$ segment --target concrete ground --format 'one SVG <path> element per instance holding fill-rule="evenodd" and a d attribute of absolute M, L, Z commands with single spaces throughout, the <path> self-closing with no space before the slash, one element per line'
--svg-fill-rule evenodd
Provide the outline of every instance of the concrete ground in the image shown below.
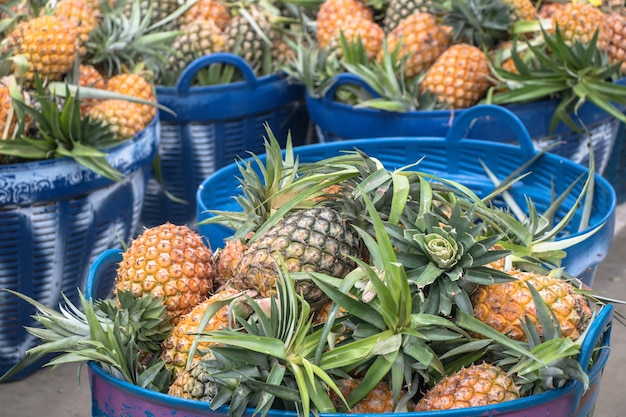
<path fill-rule="evenodd" d="M 0 417 L 85 417 L 91 415 L 91 400 L 86 368 L 75 364 L 61 366 L 52 372 L 44 370 L 38 372 L 21 381 L 0 384 Z M 626 327 L 614 321 L 611 342 L 611 353 L 603 374 L 600 393 L 595 410 L 595 417 L 623 417 L 626 412 L 626 398 L 623 391 L 626 386 Z M 626 203 L 617 207 L 617 224 L 615 238 L 610 253 L 598 269 L 593 285 L 594 290 L 615 299 L 626 300 Z M 616 309 L 626 316 L 626 305 L 616 305 Z"/>

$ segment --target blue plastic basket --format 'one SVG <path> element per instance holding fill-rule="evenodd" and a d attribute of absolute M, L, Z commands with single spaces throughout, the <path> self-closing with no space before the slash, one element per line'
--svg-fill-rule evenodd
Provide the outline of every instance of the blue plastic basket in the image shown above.
<path fill-rule="evenodd" d="M 358 139 L 303 146 L 294 150 L 301 162 L 314 162 L 357 148 L 378 159 L 389 169 L 396 169 L 423 159 L 419 164 L 419 170 L 432 173 L 465 184 L 480 195 L 487 195 L 495 188 L 478 161 L 482 160 L 499 179 L 505 178 L 537 153 L 523 124 L 513 113 L 499 106 L 484 105 L 474 107 L 458 116 L 446 137 L 399 137 Z M 565 269 L 591 286 L 598 265 L 607 255 L 613 240 L 616 198 L 612 187 L 604 178 L 596 173 L 594 196 L 589 226 L 583 230 L 578 230 L 582 212 L 580 207 L 566 229 L 567 237 L 580 236 L 592 230 L 597 230 L 594 234 L 583 241 L 566 249 L 567 255 L 563 262 Z M 588 169 L 561 156 L 545 153 L 527 169 L 530 174 L 512 186 L 509 192 L 521 207 L 526 207 L 525 198 L 530 197 L 541 212 L 551 203 L 552 188 L 558 196 L 582 175 L 588 173 Z M 238 193 L 239 185 L 237 178 L 239 172 L 236 164 L 231 164 L 208 177 L 200 186 L 197 193 L 198 220 L 202 221 L 212 215 L 207 210 L 241 210 L 232 197 Z M 464 138 L 470 125 L 481 117 L 488 117 L 505 122 L 516 134 L 519 145 Z M 214 249 L 223 246 L 223 240 L 232 234 L 232 230 L 218 224 L 205 224 L 199 226 L 199 231 Z M 556 218 L 562 218 L 567 211 L 576 204 L 576 196 L 581 192 L 582 186 L 580 182 L 565 199 Z M 557 241 L 566 238 L 562 235 Z"/>
<path fill-rule="evenodd" d="M 611 184 L 614 188 L 618 205 L 626 201 L 626 127 L 622 124 L 619 128 L 615 143 L 606 169 L 603 175 Z"/>
<path fill-rule="evenodd" d="M 609 357 L 613 310 L 612 305 L 605 305 L 600 311 L 588 330 L 582 342 L 578 360 L 589 377 L 589 388 L 586 392 L 580 382 L 570 382 L 562 388 L 496 405 L 446 411 L 411 413 L 394 413 L 396 417 L 480 417 L 487 416 L 514 417 L 587 417 L 592 412 L 599 393 L 602 373 Z M 179 398 L 149 390 L 118 379 L 108 374 L 97 364 L 89 362 L 89 375 L 92 398 L 92 417 L 146 417 L 224 417 L 228 414 L 226 406 L 212 412 L 207 403 Z M 110 295 L 107 290 L 103 291 L 114 280 L 116 267 L 122 259 L 122 252 L 118 250 L 107 250 L 100 255 L 90 268 L 86 292 L 87 296 L 95 299 L 106 298 Z M 324 417 L 387 417 L 388 414 L 323 414 Z M 278 410 L 273 410 L 268 413 L 268 417 L 296 417 L 296 413 Z M 254 409 L 249 409 L 244 417 L 252 417 Z M 592 361 L 592 355 L 599 348 L 599 355 Z"/>
<path fill-rule="evenodd" d="M 238 157 L 247 157 L 249 151 L 257 153 L 264 151 L 263 138 L 266 134 L 264 124 L 268 124 L 285 145 L 287 132 L 291 132 L 294 146 L 304 144 L 309 132 L 309 120 L 304 101 L 304 86 L 293 83 L 283 75 L 269 75 L 257 78 L 249 65 L 241 57 L 227 53 L 216 53 L 199 58 L 190 64 L 181 75 L 175 87 L 157 86 L 156 90 L 158 102 L 173 111 L 175 115 L 162 111 L 160 115 L 160 137 L 159 156 L 165 190 L 187 203 L 181 203 L 168 198 L 155 176 L 150 177 L 141 222 L 147 226 L 155 226 L 169 221 L 176 224 L 187 224 L 195 229 L 195 193 L 199 184 L 217 169 L 234 161 Z M 213 64 L 231 65 L 244 76 L 241 82 L 209 86 L 191 86 L 197 73 Z"/>
<path fill-rule="evenodd" d="M 109 163 L 124 174 L 124 182 L 115 182 L 94 173 L 71 159 L 67 158 L 0 166 L 0 288 L 13 290 L 31 297 L 51 308 L 58 308 L 63 293 L 74 303 L 78 302 L 77 287 L 84 291 L 89 267 L 99 254 L 109 248 L 120 248 L 135 235 L 139 222 L 147 182 L 158 145 L 158 120 L 156 117 L 149 126 L 133 139 L 107 151 Z M 32 306 L 4 290 L 0 295 L 0 375 L 6 372 L 25 356 L 26 350 L 37 345 L 39 340 L 26 332 L 23 326 L 40 326 L 30 317 L 36 311 Z M 48 357 L 16 374 L 12 380 L 24 378 L 41 367 Z"/>
<path fill-rule="evenodd" d="M 339 140 L 397 136 L 445 136 L 453 121 L 466 110 L 445 110 L 393 112 L 361 107 L 355 107 L 335 100 L 335 93 L 339 87 L 349 85 L 361 87 L 375 97 L 379 95 L 361 78 L 354 74 L 346 73 L 337 75 L 333 84 L 322 97 L 313 97 L 307 93 L 306 100 L 310 118 L 314 124 L 320 142 L 331 142 Z M 530 103 L 504 106 L 519 117 L 528 131 L 537 149 L 541 149 L 557 144 L 551 152 L 587 166 L 589 160 L 588 137 L 593 142 L 595 169 L 601 174 L 607 166 L 620 124 L 618 120 L 593 104 L 587 102 L 579 109 L 578 114 L 589 135 L 577 133 L 563 123 L 559 123 L 554 131 L 549 134 L 550 121 L 558 104 L 557 100 L 550 99 Z M 515 137 L 505 123 L 496 119 L 478 120 L 471 129 L 470 136 L 500 142 L 513 142 Z M 622 78 L 617 83 L 626 85 L 626 78 Z"/>

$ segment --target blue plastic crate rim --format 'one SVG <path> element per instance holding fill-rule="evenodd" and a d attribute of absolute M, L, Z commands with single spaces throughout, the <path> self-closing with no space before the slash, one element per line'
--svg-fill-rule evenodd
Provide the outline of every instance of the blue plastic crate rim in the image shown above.
<path fill-rule="evenodd" d="M 363 79 L 354 74 L 344 73 L 336 76 L 332 85 L 321 97 L 313 97 L 307 92 L 305 96 L 310 119 L 316 125 L 319 141 L 326 142 L 340 140 L 372 137 L 399 136 L 445 136 L 453 120 L 468 109 L 444 110 L 423 110 L 403 112 L 393 112 L 363 107 L 356 107 L 335 100 L 335 93 L 341 86 L 350 85 L 362 87 L 374 97 L 379 96 Z M 540 149 L 556 142 L 561 142 L 550 151 L 586 165 L 589 153 L 587 147 L 587 135 L 577 133 L 563 123 L 559 123 L 554 131 L 549 133 L 550 121 L 558 104 L 558 100 L 548 99 L 535 102 L 503 106 L 513 112 L 522 120 L 535 144 Z M 577 112 L 584 124 L 594 145 L 597 172 L 602 172 L 606 167 L 617 133 L 620 121 L 588 101 Z M 478 121 L 472 129 L 470 137 L 509 142 L 514 139 L 514 133 L 503 123 L 498 124 L 491 120 Z M 626 77 L 615 82 L 626 86 Z"/>
<path fill-rule="evenodd" d="M 253 115 L 266 113 L 295 101 L 304 100 L 304 86 L 293 82 L 283 73 L 265 75 L 257 78 L 249 64 L 239 56 L 229 53 L 222 52 L 209 54 L 195 60 L 185 68 L 175 87 L 156 86 L 157 99 L 159 103 L 174 111 L 175 115 L 162 111 L 160 117 L 163 122 L 196 122 L 229 120 L 249 117 Z M 192 82 L 199 71 L 213 64 L 225 64 L 234 66 L 242 75 L 245 80 L 232 83 L 207 86 L 192 86 Z"/>
<path fill-rule="evenodd" d="M 378 159 L 389 169 L 396 169 L 414 163 L 424 157 L 416 169 L 454 180 L 468 186 L 480 195 L 486 195 L 495 188 L 478 161 L 482 160 L 498 178 L 503 179 L 538 152 L 520 120 L 511 111 L 499 106 L 481 104 L 459 115 L 445 137 L 402 137 L 358 139 L 304 146 L 293 149 L 301 163 L 318 161 L 357 148 Z M 579 243 L 566 249 L 567 256 L 563 263 L 568 272 L 591 285 L 597 264 L 606 257 L 613 239 L 616 197 L 613 189 L 605 179 L 596 173 L 593 206 L 588 228 L 578 231 L 582 207 L 570 223 L 567 237 L 579 237 L 592 230 L 598 229 L 596 233 Z M 545 153 L 529 168 L 530 174 L 512 186 L 509 192 L 521 207 L 526 207 L 525 199 L 528 195 L 538 207 L 540 213 L 551 201 L 552 186 L 557 196 L 582 175 L 588 173 L 588 169 L 561 156 Z M 214 173 L 201 184 L 197 192 L 198 222 L 210 216 L 209 210 L 241 210 L 233 198 L 240 185 L 237 179 L 239 172 L 236 164 L 232 164 Z M 519 145 L 463 138 L 473 120 L 485 116 L 503 118 L 518 136 Z M 223 246 L 223 239 L 232 235 L 232 231 L 220 225 L 199 225 L 199 230 L 213 248 Z M 580 182 L 565 199 L 559 214 L 561 218 L 569 208 L 574 206 L 576 198 L 583 186 Z M 566 237 L 560 236 L 557 242 Z"/>
<path fill-rule="evenodd" d="M 70 158 L 63 158 L 0 166 L 1 201 L 0 206 L 0 229 L 3 233 L 0 248 L 0 287 L 20 292 L 51 308 L 58 308 L 64 293 L 74 302 L 78 301 L 77 288 L 84 289 L 90 263 L 103 251 L 112 247 L 120 247 L 134 237 L 139 221 L 146 185 L 158 146 L 158 119 L 156 118 L 139 135 L 107 150 L 109 162 L 124 174 L 124 180 L 118 182 L 99 176 Z M 31 305 L 6 292 L 0 292 L 0 374 L 4 374 L 25 356 L 25 351 L 36 344 L 37 339 L 25 331 L 24 326 L 40 327 L 31 316 L 36 311 Z M 39 369 L 42 364 L 52 358 L 48 356 L 16 374 L 11 380 L 20 379 Z"/>
<path fill-rule="evenodd" d="M 571 381 L 561 388 L 495 405 L 453 410 L 415 413 L 393 413 L 399 417 L 431 416 L 436 417 L 478 417 L 496 415 L 504 417 L 538 416 L 555 417 L 586 417 L 593 409 L 599 388 L 601 375 L 610 354 L 610 341 L 613 313 L 613 306 L 609 304 L 602 307 L 585 333 L 577 360 L 589 376 L 591 389 L 585 394 L 583 385 L 577 381 Z M 216 417 L 225 417 L 228 409 L 224 406 L 215 411 L 210 410 L 207 403 L 184 399 L 142 388 L 109 375 L 97 364 L 89 362 L 93 407 L 104 414 L 93 414 L 102 417 L 115 417 L 123 411 L 126 417 L 142 417 L 148 414 L 155 417 L 171 416 L 181 412 L 187 417 L 205 416 Z M 91 299 L 108 298 L 109 294 L 98 292 L 103 287 L 107 287 L 107 282 L 113 282 L 115 269 L 122 258 L 122 250 L 110 249 L 102 253 L 90 266 L 85 295 Z M 390 414 L 363 414 L 321 413 L 320 416 L 335 417 L 385 417 Z M 271 417 L 296 417 L 296 413 L 282 410 L 271 410 L 267 415 Z M 102 386 L 112 387 L 116 398 L 114 403 L 111 393 L 100 392 Z M 598 356 L 591 365 L 591 357 L 598 348 Z M 250 408 L 244 416 L 251 417 L 254 410 Z M 120 397 L 127 402 L 119 404 Z M 94 385 L 99 386 L 94 391 Z"/>

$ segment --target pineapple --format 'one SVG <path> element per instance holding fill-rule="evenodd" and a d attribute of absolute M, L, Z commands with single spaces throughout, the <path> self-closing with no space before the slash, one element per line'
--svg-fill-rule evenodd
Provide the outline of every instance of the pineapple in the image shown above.
<path fill-rule="evenodd" d="M 590 42 L 597 30 L 598 33 L 597 46 L 600 50 L 606 50 L 609 42 L 610 29 L 607 20 L 607 15 L 597 8 L 584 2 L 571 2 L 562 6 L 559 11 L 552 16 L 552 23 L 553 27 L 558 27 L 564 40 L 569 43 L 576 42 L 587 44 Z"/>
<path fill-rule="evenodd" d="M 626 74 L 626 16 L 616 13 L 612 13 L 607 16 L 607 21 L 609 29 L 609 40 L 607 50 L 607 54 L 612 64 L 621 63 L 620 69 L 622 74 Z"/>
<path fill-rule="evenodd" d="M 536 273 L 517 270 L 509 272 L 516 280 L 487 286 L 479 286 L 472 296 L 475 317 L 502 333 L 516 340 L 525 340 L 526 336 L 522 327 L 524 318 L 528 317 L 532 323 L 536 324 L 541 335 L 541 328 L 538 319 L 537 310 L 530 290 L 527 286 L 531 285 L 537 290 L 548 306 L 554 313 L 558 321 L 563 336 L 576 340 L 586 328 L 592 315 L 591 310 L 584 295 L 578 294 L 572 284 L 562 279 Z"/>
<path fill-rule="evenodd" d="M 223 248 L 219 249 L 216 253 L 216 288 L 227 284 L 232 278 L 241 257 L 246 249 L 246 245 L 241 238 L 231 238 L 226 240 Z"/>
<path fill-rule="evenodd" d="M 390 413 L 394 412 L 395 408 L 394 396 L 389 385 L 386 381 L 381 381 L 362 399 L 354 406 L 350 408 L 349 413 L 354 414 L 367 414 Z M 360 384 L 363 383 L 362 379 L 354 379 L 344 378 L 336 381 L 337 385 L 344 397 L 348 397 L 351 392 Z M 336 393 L 330 391 L 330 397 L 337 409 L 340 411 L 343 407 L 342 401 Z"/>
<path fill-rule="evenodd" d="M 198 20 L 209 20 L 213 21 L 219 30 L 224 30 L 231 17 L 229 8 L 226 4 L 219 0 L 199 0 L 186 10 L 180 18 L 181 22 L 180 26 L 188 25 Z"/>
<path fill-rule="evenodd" d="M 164 72 L 158 74 L 160 78 L 159 85 L 174 85 L 182 72 L 191 62 L 203 56 L 216 52 L 223 52 L 226 48 L 226 40 L 222 32 L 213 20 L 199 20 L 190 23 L 182 28 L 182 32 L 173 40 L 171 49 L 166 55 L 166 63 Z"/>
<path fill-rule="evenodd" d="M 490 405 L 520 398 L 520 390 L 513 377 L 509 376 L 506 371 L 496 366 L 486 363 L 470 366 L 444 378 L 421 398 L 416 405 L 414 411 L 419 412 L 473 407 Z"/>
<path fill-rule="evenodd" d="M 535 20 L 537 17 L 538 11 L 535 6 L 531 0 L 502 0 L 503 3 L 509 5 L 512 9 L 512 11 L 514 18 L 513 20 Z"/>
<path fill-rule="evenodd" d="M 434 16 L 428 13 L 416 12 L 401 20 L 398 24 L 386 37 L 389 51 L 393 51 L 401 44 L 399 58 L 409 55 L 404 64 L 404 75 L 407 80 L 416 76 L 433 63 L 439 55 L 450 46 L 451 38 L 449 30 L 438 24 Z M 381 51 L 377 59 L 382 62 L 382 55 L 384 51 Z"/>
<path fill-rule="evenodd" d="M 78 70 L 78 78 L 77 83 L 79 86 L 93 88 L 102 90 L 106 90 L 106 82 L 104 78 L 94 66 L 80 64 Z M 86 115 L 89 111 L 99 100 L 92 98 L 82 98 L 80 104 L 81 114 Z"/>
<path fill-rule="evenodd" d="M 443 103 L 454 109 L 468 108 L 476 104 L 487 92 L 491 84 L 489 78 L 490 72 L 488 58 L 482 50 L 474 46 L 464 43 L 459 43 L 451 46 L 443 52 L 427 70 L 420 84 L 420 89 L 423 93 L 427 92 L 436 95 L 438 102 Z"/>
<path fill-rule="evenodd" d="M 171 317 L 174 324 L 180 321 L 181 317 L 206 299 L 213 286 L 215 271 L 212 252 L 203 242 L 200 236 L 186 226 L 179 226 L 166 222 L 165 224 L 144 230 L 130 245 L 124 253 L 117 272 L 116 290 L 129 290 L 136 298 L 149 294 L 161 298 L 166 308 L 168 317 Z"/>
<path fill-rule="evenodd" d="M 0 43 L 0 53 L 4 54 L 12 50 L 13 55 L 23 55 L 30 65 L 29 70 L 24 74 L 24 78 L 29 84 L 33 85 L 34 74 L 37 73 L 42 80 L 53 81 L 60 81 L 66 73 L 70 71 L 78 56 L 79 50 L 79 32 L 77 26 L 70 22 L 54 16 L 42 15 L 19 23 Z"/>
<path fill-rule="evenodd" d="M 13 102 L 12 91 L 17 91 L 20 97 L 24 97 L 18 86 L 14 77 L 5 77 L 0 82 L 0 139 L 12 139 L 17 132 L 17 129 L 19 120 Z"/>
<path fill-rule="evenodd" d="M 245 60 L 256 72 L 263 72 L 265 57 L 271 57 L 271 39 L 272 25 L 268 16 L 261 7 L 255 4 L 251 4 L 235 10 L 233 17 L 229 21 L 223 31 L 226 45 L 226 50 L 239 56 Z"/>
<path fill-rule="evenodd" d="M 349 16 L 344 18 L 341 26 L 336 29 L 336 31 L 328 43 L 327 48 L 336 51 L 341 57 L 341 36 L 343 35 L 348 44 L 353 44 L 361 42 L 368 59 L 372 60 L 377 57 L 381 50 L 384 38 L 384 31 L 377 23 L 359 16 Z"/>
<path fill-rule="evenodd" d="M 389 0 L 385 9 L 382 25 L 386 33 L 389 33 L 395 29 L 401 21 L 405 19 L 409 16 L 416 13 L 427 13 L 435 16 L 439 16 L 446 12 L 446 8 L 441 0 Z"/>
<path fill-rule="evenodd" d="M 108 99 L 100 101 L 89 108 L 88 116 L 109 125 L 120 139 L 132 138 L 146 128 L 156 115 L 156 107 L 151 104 L 135 102 L 121 99 Z M 107 82 L 106 87 L 107 91 L 126 95 L 151 102 L 156 104 L 156 97 L 153 86 L 142 75 L 125 73 L 113 76 Z"/>
<path fill-rule="evenodd" d="M 89 39 L 90 34 L 93 29 L 98 26 L 99 22 L 96 16 L 96 10 L 85 0 L 62 0 L 58 2 L 53 14 L 60 19 L 67 21 L 75 25 L 78 31 L 79 49 L 80 56 L 83 57 L 87 55 L 87 48 L 86 44 Z"/>
<path fill-rule="evenodd" d="M 198 304 L 188 313 L 182 316 L 168 337 L 163 343 L 162 348 L 161 358 L 165 363 L 165 368 L 173 368 L 175 377 L 185 370 L 187 365 L 188 357 L 195 335 L 200 332 L 205 332 L 227 328 L 232 324 L 228 321 L 233 319 L 228 305 L 221 306 L 215 313 L 211 315 L 206 325 L 203 329 L 200 326 L 202 320 L 210 306 L 220 302 L 231 300 L 241 292 L 231 288 L 226 288 L 208 298 L 204 301 Z M 208 343 L 199 343 L 197 349 L 195 357 L 199 359 L 202 355 L 201 352 L 205 351 L 209 345 Z"/>
<path fill-rule="evenodd" d="M 374 22 L 373 12 L 365 3 L 360 0 L 324 0 L 319 9 L 316 21 L 317 26 L 316 37 L 320 48 L 327 48 L 332 39 L 336 36 L 338 29 L 343 27 L 344 21 L 349 17 L 353 18 L 358 17 Z"/>
<path fill-rule="evenodd" d="M 326 273 L 341 279 L 356 266 L 351 258 L 360 255 L 360 238 L 337 210 L 329 207 L 314 207 L 293 212 L 280 219 L 270 228 L 258 236 L 250 243 L 243 254 L 235 272 L 233 283 L 239 290 L 253 289 L 259 292 L 260 296 L 266 297 L 271 294 L 278 273 L 276 263 L 279 257 L 284 258 L 290 272 L 317 272 Z M 295 284 L 308 302 L 315 302 L 323 298 L 323 293 L 308 280 L 300 280 Z"/>

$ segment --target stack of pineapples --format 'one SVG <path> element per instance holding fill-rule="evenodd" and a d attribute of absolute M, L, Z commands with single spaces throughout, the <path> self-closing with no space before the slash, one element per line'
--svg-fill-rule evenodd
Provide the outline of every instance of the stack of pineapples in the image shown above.
<path fill-rule="evenodd" d="M 563 253 L 550 245 L 547 237 L 555 231 L 548 219 L 531 210 L 526 218 L 518 221 L 508 209 L 479 198 L 461 184 L 407 169 L 389 171 L 377 160 L 357 151 L 300 166 L 289 144 L 283 155 L 277 140 L 268 132 L 266 160 L 254 159 L 239 162 L 241 193 L 236 197 L 242 211 L 217 211 L 210 221 L 233 228 L 233 236 L 215 251 L 205 245 L 201 237 L 187 227 L 167 224 L 148 229 L 129 244 L 117 269 L 115 298 L 93 301 L 81 297 L 83 310 L 67 305 L 59 312 L 40 306 L 36 318 L 46 329 L 28 329 L 44 343 L 30 350 L 25 362 L 51 352 L 62 354 L 50 364 L 93 360 L 117 378 L 178 397 L 208 402 L 207 409 L 228 405 L 229 415 L 240 417 L 249 406 L 262 414 L 271 409 L 291 410 L 305 417 L 311 412 L 369 413 L 438 410 L 496 404 L 557 388 L 574 379 L 585 385 L 589 379 L 576 359 L 584 336 L 602 303 L 591 291 L 579 288 L 574 279 L 553 265 Z"/>
<path fill-rule="evenodd" d="M 102 174 L 120 179 L 103 157 L 106 148 L 138 134 L 152 121 L 159 106 L 156 102 L 155 85 L 171 86 L 177 81 L 183 69 L 196 58 L 215 52 L 231 52 L 244 58 L 258 75 L 274 73 L 286 62 L 291 50 L 286 41 L 301 26 L 303 9 L 283 3 L 275 3 L 261 7 L 261 1 L 241 2 L 214 0 L 192 0 L 181 3 L 175 0 L 57 0 L 11 0 L 1 5 L 2 25 L 0 29 L 0 104 L 0 162 L 5 163 L 64 156 L 71 156 Z M 232 68 L 213 68 L 199 73 L 196 82 L 205 84 L 229 82 L 238 79 Z"/>
<path fill-rule="evenodd" d="M 325 0 L 319 8 L 314 32 L 300 42 L 301 52 L 288 71 L 306 84 L 308 92 L 314 98 L 323 96 L 337 73 L 346 72 L 360 76 L 380 96 L 373 100 L 370 94 L 354 86 L 342 86 L 336 100 L 350 104 L 386 110 L 401 111 L 468 108 L 479 103 L 509 104 L 555 98 L 562 102 L 554 117 L 553 126 L 561 119 L 578 130 L 569 115 L 575 112 L 584 101 L 592 102 L 624 122 L 626 118 L 614 105 L 626 103 L 626 87 L 612 84 L 623 76 L 625 21 L 623 2 L 609 2 L 578 0 L 566 1 L 500 0 L 387 0 Z"/>

